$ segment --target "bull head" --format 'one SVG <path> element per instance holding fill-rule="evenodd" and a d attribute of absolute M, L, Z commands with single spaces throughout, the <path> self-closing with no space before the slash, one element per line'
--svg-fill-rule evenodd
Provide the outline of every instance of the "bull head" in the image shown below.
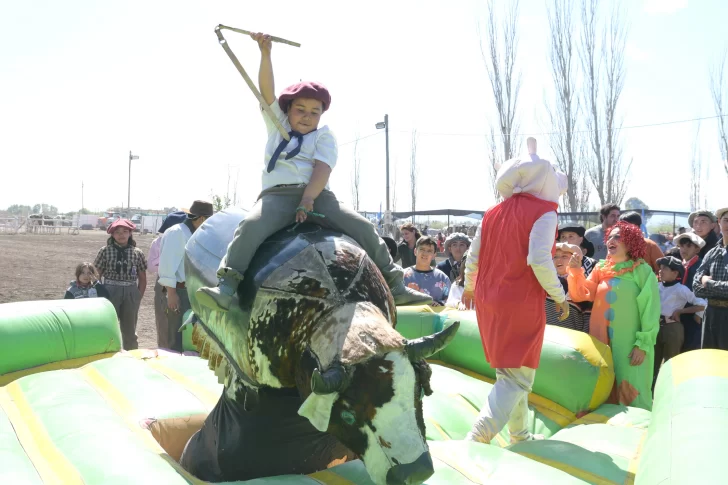
<path fill-rule="evenodd" d="M 423 337 L 413 340 L 407 341 L 405 345 L 405 350 L 411 362 L 415 363 L 427 358 L 445 348 L 454 337 L 458 330 L 460 325 L 459 320 L 447 328 L 432 335 Z M 342 392 L 347 388 L 351 381 L 351 376 L 345 367 L 340 364 L 335 364 L 322 373 L 319 369 L 314 369 L 311 380 L 311 388 L 312 392 L 318 395 L 325 395 Z"/>

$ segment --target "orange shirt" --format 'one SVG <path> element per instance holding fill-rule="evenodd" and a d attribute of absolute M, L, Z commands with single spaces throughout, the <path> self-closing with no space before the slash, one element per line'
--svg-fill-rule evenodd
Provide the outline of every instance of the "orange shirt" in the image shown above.
<path fill-rule="evenodd" d="M 644 258 L 645 262 L 651 266 L 655 274 L 657 274 L 659 270 L 659 266 L 656 264 L 657 259 L 664 257 L 664 255 L 658 244 L 651 240 L 652 239 L 645 238 L 646 248 L 646 253 Z"/>

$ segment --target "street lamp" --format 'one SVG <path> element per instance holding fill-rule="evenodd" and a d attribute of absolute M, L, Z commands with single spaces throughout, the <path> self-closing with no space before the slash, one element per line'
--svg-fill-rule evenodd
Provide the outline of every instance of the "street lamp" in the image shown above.
<path fill-rule="evenodd" d="M 376 129 L 385 129 L 386 149 L 386 213 L 389 213 L 390 209 L 390 198 L 389 175 L 389 147 L 388 124 L 388 116 L 389 115 L 385 114 L 383 122 L 377 122 L 375 125 Z"/>
<path fill-rule="evenodd" d="M 129 169 L 128 190 L 127 211 L 129 212 L 128 217 L 131 217 L 130 204 L 130 193 L 131 173 L 131 161 L 134 160 L 139 159 L 139 156 L 135 155 L 132 155 L 132 153 L 130 150 L 129 155 Z"/>

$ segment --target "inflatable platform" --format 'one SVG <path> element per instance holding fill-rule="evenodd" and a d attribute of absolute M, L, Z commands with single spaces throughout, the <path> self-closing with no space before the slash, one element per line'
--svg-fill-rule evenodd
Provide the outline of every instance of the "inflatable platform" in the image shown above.
<path fill-rule="evenodd" d="M 431 359 L 433 395 L 424 399 L 424 415 L 435 472 L 426 484 L 711 484 L 725 482 L 720 454 L 728 442 L 728 352 L 703 350 L 680 355 L 665 365 L 658 379 L 653 411 L 604 404 L 614 379 L 610 349 L 583 333 L 556 327 L 547 327 L 541 363 L 529 402 L 531 431 L 546 435 L 546 440 L 511 445 L 506 431 L 489 445 L 462 441 L 491 390 L 494 372 L 485 361 L 473 312 L 434 312 L 427 307 L 399 308 L 397 329 L 407 338 L 428 335 L 460 320 L 462 326 L 452 344 Z M 104 299 L 12 303 L 0 306 L 0 484 L 206 484 L 187 473 L 177 462 L 189 437 L 199 429 L 223 390 L 204 359 L 158 350 L 120 351 L 120 337 L 113 307 Z M 234 483 L 256 485 L 292 484 L 373 485 L 360 461 L 352 461 L 306 476 L 279 476 Z"/>

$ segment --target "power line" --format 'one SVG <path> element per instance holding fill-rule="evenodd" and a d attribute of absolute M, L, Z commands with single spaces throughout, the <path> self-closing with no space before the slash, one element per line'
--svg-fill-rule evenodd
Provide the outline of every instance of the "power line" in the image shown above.
<path fill-rule="evenodd" d="M 613 129 L 616 131 L 639 128 L 651 127 L 668 125 L 715 119 L 726 117 L 727 115 L 715 115 L 717 116 L 703 117 L 690 119 L 661 122 L 638 125 L 634 125 L 615 128 Z M 427 132 L 418 132 L 417 134 L 439 136 L 463 136 L 482 137 L 489 136 L 488 134 L 468 133 L 449 133 Z M 566 132 L 560 131 L 555 131 L 551 132 L 529 133 L 518 133 L 511 135 L 512 137 L 523 136 L 534 136 L 560 134 Z M 591 133 L 595 130 L 576 130 L 571 133 Z M 602 132 L 609 131 L 605 128 L 596 131 Z M 399 130 L 400 133 L 410 133 L 407 131 Z M 495 134 L 496 136 L 503 137 L 503 134 Z"/>
<path fill-rule="evenodd" d="M 354 143 L 377 135 L 383 133 L 380 131 L 378 131 L 359 138 L 343 143 L 338 144 L 339 147 Z"/>
<path fill-rule="evenodd" d="M 661 126 L 686 123 L 698 121 L 709 120 L 727 117 L 728 115 L 719 115 L 713 116 L 653 123 L 638 125 L 634 125 L 616 128 L 613 130 L 617 131 L 640 128 Z M 418 135 L 439 136 L 453 136 L 476 137 L 485 137 L 490 134 L 476 133 L 454 133 L 432 132 L 418 132 Z M 560 134 L 565 132 L 559 131 L 551 132 L 529 133 L 518 133 L 511 135 L 512 137 L 523 136 L 536 136 Z M 338 145 L 343 146 L 381 134 L 381 130 L 362 137 Z M 582 133 L 591 133 L 595 130 L 577 130 L 572 132 L 573 134 Z M 390 130 L 399 133 L 410 133 L 410 131 L 402 130 Z M 600 132 L 608 131 L 608 128 L 597 130 Z M 495 134 L 496 136 L 503 137 L 503 134 Z"/>

